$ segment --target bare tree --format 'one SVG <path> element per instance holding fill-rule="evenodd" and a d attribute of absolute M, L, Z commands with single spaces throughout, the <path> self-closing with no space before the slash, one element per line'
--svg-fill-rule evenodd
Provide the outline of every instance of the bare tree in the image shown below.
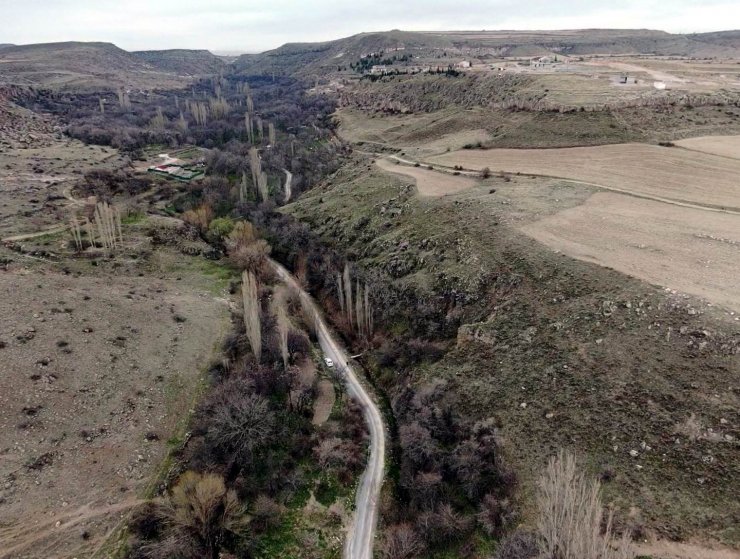
<path fill-rule="evenodd" d="M 245 115 L 245 126 L 250 144 L 254 145 L 255 141 L 254 134 L 253 118 L 251 113 L 247 112 Z"/>
<path fill-rule="evenodd" d="M 220 97 L 214 98 L 209 98 L 209 105 L 210 113 L 214 119 L 219 119 L 224 117 L 229 111 L 230 107 L 227 101 Z"/>
<path fill-rule="evenodd" d="M 258 180 L 258 189 L 263 202 L 266 202 L 269 198 L 268 183 L 268 179 L 267 175 L 264 171 L 260 173 Z"/>
<path fill-rule="evenodd" d="M 277 323 L 277 329 L 280 347 L 284 368 L 286 371 L 288 368 L 289 355 L 288 342 L 288 336 L 290 329 L 290 321 L 287 314 L 285 298 L 285 293 L 280 292 L 275 295 L 275 300 Z"/>
<path fill-rule="evenodd" d="M 262 346 L 261 333 L 261 311 L 259 298 L 257 281 L 254 272 L 249 270 L 245 270 L 242 275 L 242 295 L 244 310 L 244 321 L 246 333 L 248 339 L 254 355 L 257 362 L 260 362 Z"/>
<path fill-rule="evenodd" d="M 70 228 L 75 246 L 78 251 L 81 251 L 83 247 L 80 222 L 78 220 L 77 216 L 73 216 L 70 221 Z"/>
<path fill-rule="evenodd" d="M 131 108 L 131 104 L 129 96 L 127 91 L 123 88 L 119 88 L 118 93 L 119 106 L 124 110 L 128 110 Z"/>
<path fill-rule="evenodd" d="M 546 556 L 561 559 L 630 559 L 634 557 L 628 534 L 624 535 L 619 545 L 615 546 L 612 537 L 612 514 L 608 516 L 603 533 L 604 510 L 600 496 L 600 483 L 596 480 L 588 480 L 579 469 L 574 455 L 562 451 L 555 457 L 551 458 L 545 473 L 539 478 L 537 500 L 539 507 L 539 519 L 537 525 L 540 536 L 541 550 Z"/>
<path fill-rule="evenodd" d="M 419 556 L 424 550 L 424 545 L 422 540 L 416 533 L 410 524 L 404 523 L 391 526 L 386 528 L 382 544 L 380 550 L 381 557 L 385 559 L 409 559 Z"/>
<path fill-rule="evenodd" d="M 259 177 L 261 173 L 261 162 L 258 150 L 254 147 L 251 147 L 249 151 L 250 163 L 250 168 L 252 176 L 252 180 L 255 190 L 259 191 L 259 187 L 258 183 Z"/>
<path fill-rule="evenodd" d="M 180 115 L 177 124 L 178 128 L 183 132 L 185 132 L 188 128 L 188 123 L 184 116 L 182 111 L 180 111 Z"/>
<path fill-rule="evenodd" d="M 337 286 L 337 290 L 340 307 L 341 312 L 344 317 L 345 311 L 345 298 L 343 285 L 342 274 L 338 272 L 336 278 Z"/>
<path fill-rule="evenodd" d="M 240 184 L 239 197 L 242 202 L 246 201 L 248 194 L 248 190 L 247 177 L 246 172 L 242 172 L 242 176 Z"/>
<path fill-rule="evenodd" d="M 256 117 L 256 125 L 257 131 L 259 134 L 259 139 L 260 143 L 262 143 L 264 139 L 264 124 L 261 118 L 260 117 Z"/>
<path fill-rule="evenodd" d="M 119 242 L 122 243 L 122 239 L 121 218 L 119 210 L 105 202 L 97 202 L 95 209 L 95 224 L 98 230 L 98 235 L 104 248 L 111 249 L 116 248 Z"/>
<path fill-rule="evenodd" d="M 353 326 L 353 306 L 352 289 L 350 273 L 349 264 L 345 264 L 344 273 L 345 302 L 347 310 L 347 317 L 351 329 Z"/>
<path fill-rule="evenodd" d="M 217 405 L 213 406 L 213 416 L 209 425 L 207 437 L 209 441 L 224 452 L 233 456 L 240 460 L 251 460 L 259 449 L 264 446 L 275 432 L 276 420 L 267 400 L 258 394 L 246 393 L 238 387 L 227 384 L 222 389 Z"/>

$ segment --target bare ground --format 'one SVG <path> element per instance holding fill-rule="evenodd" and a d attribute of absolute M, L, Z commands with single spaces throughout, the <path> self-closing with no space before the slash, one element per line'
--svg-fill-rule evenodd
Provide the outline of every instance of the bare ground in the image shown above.
<path fill-rule="evenodd" d="M 124 245 L 113 256 L 96 249 L 77 256 L 70 249 L 68 233 L 63 231 L 73 208 L 85 203 L 76 201 L 70 192 L 87 169 L 117 167 L 124 162 L 115 150 L 84 146 L 77 142 L 50 137 L 23 147 L 12 147 L 0 152 L 0 237 L 6 239 L 0 247 L 0 376 L 0 558 L 90 557 L 120 520 L 153 487 L 163 470 L 163 458 L 177 439 L 201 383 L 202 372 L 228 325 L 228 302 L 218 298 L 224 282 L 203 273 L 212 270 L 197 257 L 186 256 L 174 247 L 153 246 L 147 232 L 161 221 L 123 224 Z M 122 208 L 132 200 L 114 200 Z"/>
<path fill-rule="evenodd" d="M 94 514 L 70 524 L 66 516 L 82 507 L 102 509 L 136 500 L 158 469 L 179 420 L 186 416 L 201 374 L 227 322 L 227 307 L 189 283 L 135 276 L 90 277 L 69 275 L 60 272 L 19 268 L 0 274 L 0 311 L 4 317 L 0 337 L 6 346 L 0 350 L 0 449 L 0 509 L 3 519 L 0 537 L 0 557 L 61 557 L 90 550 L 105 534 L 118 515 Z"/>
<path fill-rule="evenodd" d="M 326 379 L 322 379 L 317 386 L 317 396 L 314 405 L 314 413 L 312 421 L 313 425 L 321 425 L 327 421 L 333 408 L 335 401 L 335 391 L 332 382 Z"/>

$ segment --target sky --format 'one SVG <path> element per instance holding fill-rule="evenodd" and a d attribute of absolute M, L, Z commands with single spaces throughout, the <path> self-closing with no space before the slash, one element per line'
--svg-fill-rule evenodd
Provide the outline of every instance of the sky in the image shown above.
<path fill-rule="evenodd" d="M 258 52 L 274 48 L 288 42 L 309 42 L 335 39 L 361 32 L 399 29 L 415 31 L 432 30 L 625 28 L 646 28 L 677 32 L 697 32 L 740 29 L 740 0 L 568 0 L 557 2 L 549 0 L 354 0 L 350 2 L 336 0 L 0 0 L 0 43 L 24 44 L 75 40 L 112 42 L 127 50 L 179 48 L 203 48 L 219 52 Z"/>

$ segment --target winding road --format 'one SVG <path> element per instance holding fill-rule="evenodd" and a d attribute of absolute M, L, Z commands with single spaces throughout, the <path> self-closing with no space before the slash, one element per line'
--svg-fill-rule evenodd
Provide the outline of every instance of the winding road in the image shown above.
<path fill-rule="evenodd" d="M 318 341 L 324 354 L 335 362 L 337 367 L 344 373 L 348 394 L 361 404 L 370 435 L 368 464 L 362 475 L 356 496 L 355 511 L 345 541 L 343 559 L 371 559 L 377 522 L 379 498 L 384 476 L 385 440 L 385 431 L 380 411 L 360 381 L 357 374 L 350 364 L 348 354 L 336 340 L 327 326 L 318 306 L 285 267 L 270 259 L 272 267 L 282 281 L 299 293 L 303 304 L 314 314 Z"/>

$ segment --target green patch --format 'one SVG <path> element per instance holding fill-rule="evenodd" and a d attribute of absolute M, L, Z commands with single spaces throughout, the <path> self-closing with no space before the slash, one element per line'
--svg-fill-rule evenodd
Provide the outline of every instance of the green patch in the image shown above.
<path fill-rule="evenodd" d="M 147 217 L 144 212 L 132 212 L 121 218 L 121 223 L 124 225 L 133 225 L 138 224 L 144 221 Z"/>

